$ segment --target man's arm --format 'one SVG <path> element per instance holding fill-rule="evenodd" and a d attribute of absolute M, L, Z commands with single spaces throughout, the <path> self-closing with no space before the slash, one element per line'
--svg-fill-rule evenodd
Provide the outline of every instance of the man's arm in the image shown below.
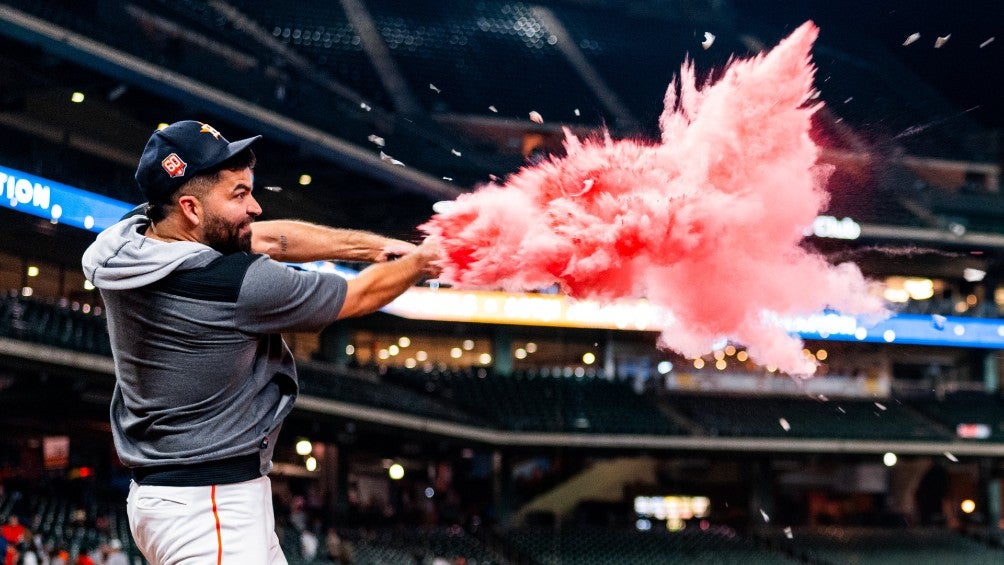
<path fill-rule="evenodd" d="M 440 256 L 440 248 L 434 240 L 428 238 L 412 252 L 396 260 L 369 266 L 356 277 L 348 281 L 346 294 L 338 319 L 365 315 L 373 312 L 389 303 L 424 277 L 433 277 L 438 275 L 439 269 L 435 262 Z"/>
<path fill-rule="evenodd" d="M 415 250 L 416 246 L 407 242 L 362 231 L 332 228 L 293 220 L 273 220 L 252 223 L 252 252 L 269 255 L 273 260 L 284 262 L 306 262 L 320 260 L 333 260 L 382 262 L 395 255 L 404 255 Z"/>

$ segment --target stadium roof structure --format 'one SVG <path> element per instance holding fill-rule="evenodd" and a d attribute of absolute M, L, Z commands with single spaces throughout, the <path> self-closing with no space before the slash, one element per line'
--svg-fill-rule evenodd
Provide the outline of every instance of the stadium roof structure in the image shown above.
<path fill-rule="evenodd" d="M 9 0 L 0 6 L 5 77 L 0 126 L 9 135 L 27 135 L 32 142 L 0 153 L 8 167 L 33 160 L 30 172 L 130 202 L 139 202 L 131 176 L 136 156 L 155 123 L 193 117 L 212 121 L 231 137 L 265 133 L 257 181 L 262 186 L 282 187 L 282 192 L 260 192 L 268 217 L 291 217 L 409 237 L 431 213 L 431 203 L 466 192 L 493 176 L 502 177 L 523 165 L 527 143 L 559 152 L 563 125 L 584 134 L 606 126 L 616 135 L 652 136 L 664 89 L 687 56 L 704 72 L 721 67 L 730 57 L 756 54 L 804 17 L 819 16 L 823 32 L 815 53 L 824 108 L 816 122 L 825 160 L 837 165 L 828 215 L 853 218 L 862 228 L 857 242 L 822 240 L 812 243 L 837 254 L 861 246 L 928 247 L 962 253 L 991 270 L 1004 243 L 1004 212 L 999 205 L 1000 166 L 991 127 L 998 125 L 993 99 L 973 113 L 944 92 L 945 77 L 925 70 L 890 41 L 899 29 L 852 28 L 853 19 L 820 3 L 780 3 L 769 11 L 743 2 L 661 1 L 614 3 L 603 0 L 557 0 L 529 5 L 500 0 L 477 3 L 437 0 L 422 3 L 346 0 L 317 9 L 316 3 L 248 0 L 43 3 Z M 970 45 L 985 30 L 976 26 L 936 55 L 959 64 L 986 65 L 1000 45 Z M 88 95 L 87 104 L 71 105 L 67 96 L 78 89 Z M 710 49 L 701 48 L 704 30 L 717 35 Z M 546 116 L 542 125 L 526 119 L 531 109 Z M 314 178 L 309 188 L 297 184 L 301 173 Z M 919 26 L 915 13 L 904 24 Z M 958 188 L 975 181 L 977 191 Z"/>

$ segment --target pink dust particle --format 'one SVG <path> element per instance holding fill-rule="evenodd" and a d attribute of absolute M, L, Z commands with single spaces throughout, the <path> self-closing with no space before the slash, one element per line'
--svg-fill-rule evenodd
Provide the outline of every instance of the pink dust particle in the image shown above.
<path fill-rule="evenodd" d="M 572 298 L 612 299 L 642 297 L 670 312 L 658 345 L 694 358 L 710 353 L 714 342 L 723 339 L 745 345 L 752 360 L 794 375 L 812 375 L 817 363 L 803 355 L 801 340 L 785 331 L 778 318 L 816 314 L 828 307 L 847 314 L 880 314 L 883 307 L 854 263 L 830 264 L 821 255 L 800 246 L 804 231 L 828 203 L 824 186 L 833 169 L 817 162 L 820 150 L 809 136 L 812 115 L 823 105 L 812 101 L 814 69 L 809 53 L 819 28 L 807 21 L 769 53 L 731 63 L 717 83 L 698 82 L 693 64 L 687 61 L 666 94 L 659 142 L 612 139 L 607 132 L 581 140 L 566 130 L 565 154 L 522 169 L 499 184 L 491 184 L 459 197 L 448 211 L 434 215 L 421 229 L 442 239 L 442 280 L 459 288 L 500 288 L 511 291 L 542 289 L 556 283 Z"/>

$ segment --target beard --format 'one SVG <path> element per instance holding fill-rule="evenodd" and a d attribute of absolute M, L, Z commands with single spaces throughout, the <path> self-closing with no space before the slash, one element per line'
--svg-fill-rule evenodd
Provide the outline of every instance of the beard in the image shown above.
<path fill-rule="evenodd" d="M 251 224 L 251 220 L 235 224 L 229 224 L 217 217 L 207 217 L 205 227 L 205 244 L 225 255 L 240 252 L 251 253 L 251 232 L 242 233 L 243 229 Z"/>

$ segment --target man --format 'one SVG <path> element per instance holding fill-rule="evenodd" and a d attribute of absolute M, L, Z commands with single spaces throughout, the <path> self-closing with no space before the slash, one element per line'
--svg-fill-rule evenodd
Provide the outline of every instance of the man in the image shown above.
<path fill-rule="evenodd" d="M 251 223 L 262 212 L 253 195 L 254 155 L 250 147 L 260 136 L 231 143 L 210 125 L 183 120 L 153 134 L 145 147 L 135 178 L 149 202 L 145 215 L 130 216 L 103 231 L 81 260 L 86 277 L 99 289 L 105 303 L 117 378 L 110 411 L 114 441 L 120 458 L 134 472 L 127 504 L 131 531 L 144 556 L 153 564 L 229 563 L 239 565 L 286 563 L 276 536 L 268 471 L 279 430 L 298 393 L 294 359 L 279 334 L 286 331 L 318 331 L 337 319 L 374 312 L 426 276 L 436 276 L 437 244 L 428 240 L 416 247 L 380 236 L 283 221 Z M 348 282 L 336 275 L 296 270 L 278 262 L 341 258 L 384 260 L 389 252 L 406 251 L 401 258 L 372 265 Z"/>

